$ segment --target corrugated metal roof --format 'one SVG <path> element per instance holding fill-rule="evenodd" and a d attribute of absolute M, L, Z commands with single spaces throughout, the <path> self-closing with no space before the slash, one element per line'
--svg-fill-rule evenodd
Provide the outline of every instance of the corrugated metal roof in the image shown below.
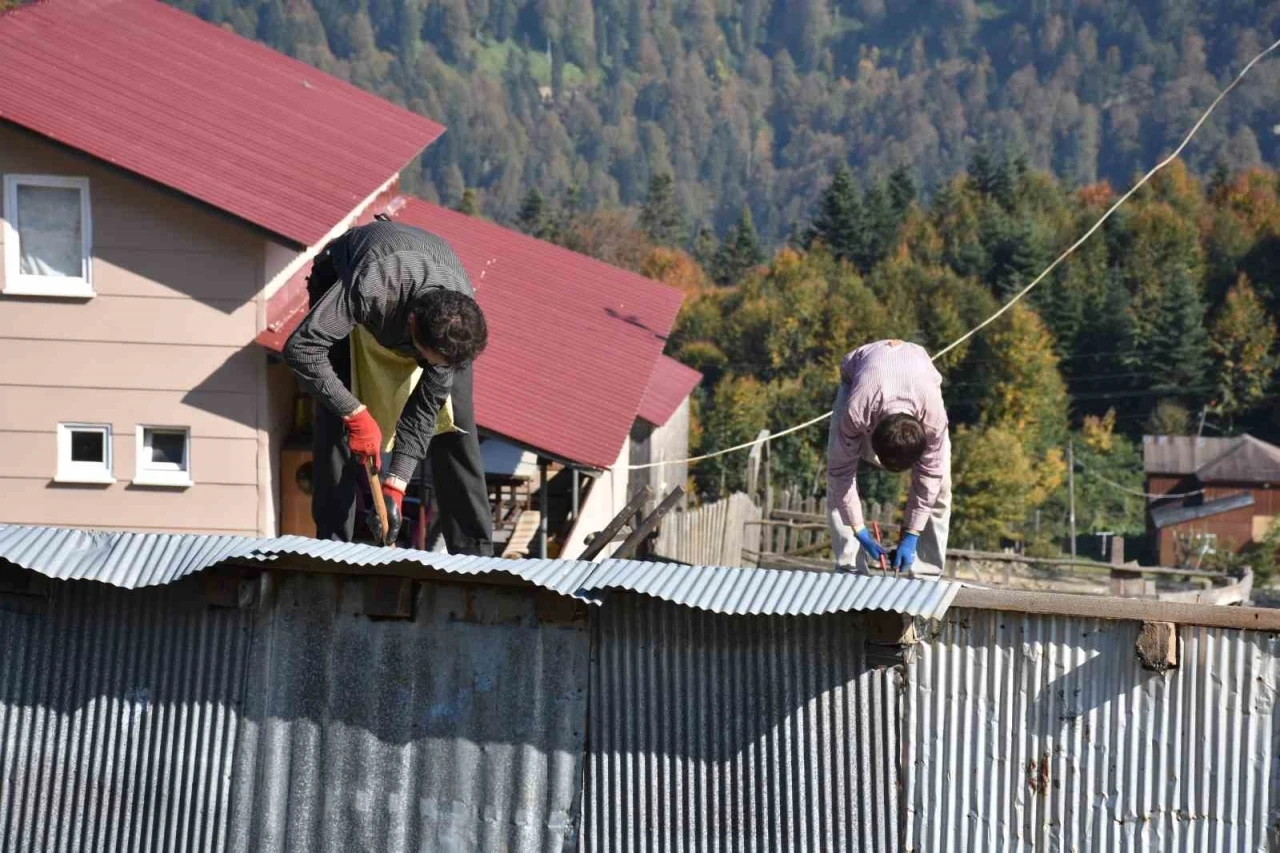
<path fill-rule="evenodd" d="M 1255 501 L 1251 493 L 1246 492 L 1212 500 L 1193 506 L 1184 506 L 1176 504 L 1153 508 L 1150 513 L 1153 525 L 1158 529 L 1163 529 L 1171 526 L 1205 518 L 1254 505 Z"/>
<path fill-rule="evenodd" d="M 0 21 L 0 117 L 119 167 L 172 188 L 305 246 L 314 244 L 444 132 L 439 125 L 277 52 L 154 0 L 44 0 L 6 13 Z"/>
<path fill-rule="evenodd" d="M 1280 448 L 1246 434 L 1237 439 L 1234 447 L 1201 467 L 1196 473 L 1201 482 L 1272 483 L 1280 485 Z"/>
<path fill-rule="evenodd" d="M 899 791 L 901 667 L 868 667 L 864 635 L 854 618 L 843 614 L 801 620 L 772 617 L 728 617 L 634 596 L 619 596 L 595 614 L 596 640 L 591 662 L 588 753 L 583 798 L 583 850 L 679 853 L 683 851 L 884 851 L 901 851 Z"/>
<path fill-rule="evenodd" d="M 598 563 L 572 560 L 504 559 L 385 548 L 365 544 L 331 542 L 296 536 L 270 538 L 136 533 L 124 531 L 100 532 L 21 526 L 0 526 L 0 559 L 51 577 L 86 579 L 131 588 L 170 583 L 182 577 L 229 560 L 271 560 L 282 555 L 295 555 L 327 562 L 366 567 L 411 563 L 449 573 L 472 575 L 507 573 L 542 588 L 593 602 L 609 589 L 629 590 L 691 607 L 727 614 L 809 615 L 860 610 L 883 610 L 936 618 L 945 613 L 960 586 L 952 582 L 832 573 L 748 568 L 710 567 L 609 559 Z"/>
<path fill-rule="evenodd" d="M 644 594 L 676 603 L 724 614 L 812 615 L 846 611 L 883 610 L 937 619 L 946 611 L 961 585 L 947 581 L 916 580 L 884 576 L 860 576 L 847 573 L 695 566 L 609 559 L 600 563 L 600 570 L 589 579 L 592 590 L 620 589 Z"/>
<path fill-rule="evenodd" d="M 475 413 L 480 429 L 557 458 L 600 469 L 613 466 L 637 416 L 684 296 L 680 290 L 492 223 L 415 199 L 400 197 L 387 206 L 395 219 L 439 235 L 452 246 L 468 273 L 490 328 L 489 348 L 475 364 Z M 281 327 L 257 338 L 260 344 L 278 349 L 305 315 L 305 287 L 297 286 L 276 296 L 298 304 L 273 309 Z"/>
<path fill-rule="evenodd" d="M 184 534 L 161 534 L 0 525 L 0 559 L 53 578 L 95 580 L 126 588 L 134 588 L 172 583 L 184 576 L 232 558 L 247 556 L 268 541 L 236 536 Z"/>
<path fill-rule="evenodd" d="M 1184 476 L 1193 474 L 1205 465 L 1234 448 L 1238 439 L 1230 438 L 1186 436 L 1143 436 L 1144 469 L 1147 474 L 1174 475 Z"/>
<path fill-rule="evenodd" d="M 651 424 L 658 426 L 665 425 L 682 403 L 704 378 L 700 372 L 664 355 L 658 359 L 638 411 L 638 416 Z"/>
<path fill-rule="evenodd" d="M 1280 769 L 1276 698 L 1280 680 L 1280 637 L 1274 633 L 1178 626 L 1178 667 L 1162 675 L 1142 669 L 1134 650 L 1141 623 L 956 609 L 908 661 L 904 728 L 908 851 L 1079 850 L 1233 851 L 1244 853 L 1274 849 L 1267 838 L 1279 825 Z"/>

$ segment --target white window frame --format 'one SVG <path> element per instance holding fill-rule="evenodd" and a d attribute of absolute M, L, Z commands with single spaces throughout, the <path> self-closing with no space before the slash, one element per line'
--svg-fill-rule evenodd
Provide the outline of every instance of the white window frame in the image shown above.
<path fill-rule="evenodd" d="M 109 485 L 117 482 L 112 473 L 113 458 L 112 429 L 110 424 L 71 422 L 57 424 L 57 462 L 55 483 Z M 72 432 L 89 431 L 104 433 L 104 461 L 100 463 L 75 462 L 71 458 L 71 442 Z"/>
<path fill-rule="evenodd" d="M 85 177 L 21 174 L 6 174 L 4 178 L 4 272 L 3 293 L 7 295 L 91 299 L 95 294 L 92 284 L 92 222 L 89 178 Z M 23 185 L 45 187 L 79 189 L 81 194 L 81 277 L 40 276 L 20 273 L 19 237 L 16 223 L 18 187 Z"/>
<path fill-rule="evenodd" d="M 191 475 L 191 429 L 185 426 L 148 424 L 136 426 L 135 454 L 136 468 L 133 483 L 137 485 L 177 488 L 189 488 L 194 484 Z M 185 436 L 184 455 L 185 467 L 159 464 L 150 461 L 148 434 L 155 432 L 181 433 Z"/>

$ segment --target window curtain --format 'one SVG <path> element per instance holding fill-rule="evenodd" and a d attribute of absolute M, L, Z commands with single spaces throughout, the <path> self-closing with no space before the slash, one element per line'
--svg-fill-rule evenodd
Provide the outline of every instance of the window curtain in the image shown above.
<path fill-rule="evenodd" d="M 17 229 L 19 240 L 19 272 L 25 275 L 79 277 L 83 274 L 82 261 L 82 226 L 80 189 L 73 188 L 18 185 L 17 190 Z"/>

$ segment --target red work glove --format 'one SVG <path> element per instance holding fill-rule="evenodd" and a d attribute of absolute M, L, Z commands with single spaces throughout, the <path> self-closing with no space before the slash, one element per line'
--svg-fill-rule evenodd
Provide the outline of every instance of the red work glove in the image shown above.
<path fill-rule="evenodd" d="M 383 544 L 390 545 L 394 544 L 398 536 L 403 520 L 402 506 L 404 497 L 404 491 L 384 481 L 381 486 L 381 496 L 375 496 L 375 499 L 383 499 L 386 509 L 388 530 L 384 532 L 380 528 L 376 510 L 371 509 L 368 515 L 368 524 L 375 537 L 381 540 Z"/>
<path fill-rule="evenodd" d="M 382 436 L 379 426 L 366 407 L 361 406 L 358 410 L 343 419 L 347 427 L 348 445 L 352 453 L 362 461 L 366 458 L 373 458 L 376 468 L 381 469 L 380 449 L 382 442 Z"/>

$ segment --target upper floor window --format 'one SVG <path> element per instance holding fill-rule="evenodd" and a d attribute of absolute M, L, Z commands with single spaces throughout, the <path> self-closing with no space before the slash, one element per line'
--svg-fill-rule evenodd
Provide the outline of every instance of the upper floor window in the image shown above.
<path fill-rule="evenodd" d="M 4 293 L 14 295 L 69 297 L 93 297 L 91 275 L 91 224 L 89 182 L 87 178 L 29 175 L 5 175 L 4 180 Z"/>

